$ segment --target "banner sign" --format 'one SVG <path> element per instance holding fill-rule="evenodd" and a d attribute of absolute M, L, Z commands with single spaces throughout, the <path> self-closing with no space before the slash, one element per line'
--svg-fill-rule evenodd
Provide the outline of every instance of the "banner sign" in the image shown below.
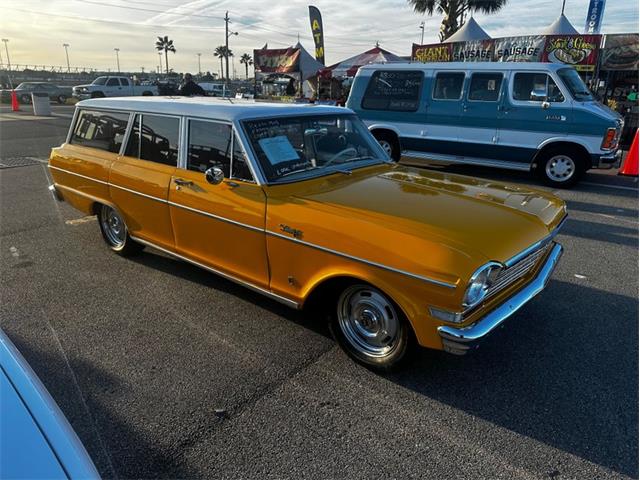
<path fill-rule="evenodd" d="M 286 49 L 272 49 L 254 50 L 254 64 L 256 72 L 263 73 L 291 73 L 299 71 L 300 48 L 288 48 Z"/>
<path fill-rule="evenodd" d="M 638 70 L 639 48 L 639 34 L 609 34 L 605 35 L 604 46 L 600 53 L 600 62 L 602 70 L 624 70 L 631 71 Z"/>
<path fill-rule="evenodd" d="M 315 54 L 316 60 L 324 65 L 325 61 L 323 30 L 322 20 L 320 12 L 315 6 L 309 6 L 309 15 L 312 33 L 315 46 Z"/>
<path fill-rule="evenodd" d="M 447 62 L 452 61 L 452 53 L 451 44 L 445 44 L 419 45 L 414 43 L 412 46 L 412 55 L 411 57 L 413 61 L 424 62 Z"/>
<path fill-rule="evenodd" d="M 590 2 L 587 14 L 585 26 L 585 34 L 595 34 L 599 33 L 606 1 L 607 0 L 590 0 Z"/>
<path fill-rule="evenodd" d="M 458 42 L 454 43 L 452 48 L 453 52 L 452 57 L 453 61 L 462 62 L 479 62 L 492 61 L 494 52 L 494 40 L 475 40 L 477 41 Z"/>
<path fill-rule="evenodd" d="M 544 51 L 545 41 L 545 37 L 541 35 L 536 36 L 528 36 L 508 37 L 495 39 L 494 58 L 496 61 L 511 62 L 540 62 Z"/>
<path fill-rule="evenodd" d="M 598 52 L 601 40 L 601 35 L 552 35 L 546 37 L 546 42 L 544 52 L 542 58 L 542 62 L 561 63 L 571 65 L 575 67 L 577 71 L 591 71 L 595 70 Z"/>

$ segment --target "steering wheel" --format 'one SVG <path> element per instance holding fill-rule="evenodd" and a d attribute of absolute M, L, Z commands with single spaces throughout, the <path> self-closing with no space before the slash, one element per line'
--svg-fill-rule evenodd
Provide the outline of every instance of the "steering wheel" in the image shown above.
<path fill-rule="evenodd" d="M 347 148 L 342 150 L 337 153 L 330 158 L 324 165 L 324 167 L 326 167 L 333 163 L 336 160 L 342 156 L 348 154 L 353 154 L 357 155 L 358 151 L 354 148 L 353 147 L 349 147 Z"/>

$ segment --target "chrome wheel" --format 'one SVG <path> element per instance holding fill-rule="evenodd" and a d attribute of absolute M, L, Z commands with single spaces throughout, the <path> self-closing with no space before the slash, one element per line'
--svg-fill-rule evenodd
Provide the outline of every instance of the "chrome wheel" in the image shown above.
<path fill-rule="evenodd" d="M 576 165 L 573 159 L 566 155 L 557 155 L 550 158 L 547 162 L 545 168 L 545 173 L 549 179 L 555 182 L 565 182 L 572 178 L 576 171 Z"/>
<path fill-rule="evenodd" d="M 108 242 L 110 243 L 112 247 L 117 248 L 124 246 L 126 240 L 127 234 L 126 226 L 123 220 L 115 209 L 105 205 L 101 207 L 100 223 L 101 222 L 102 229 Z"/>
<path fill-rule="evenodd" d="M 353 285 L 345 290 L 338 300 L 337 313 L 338 324 L 347 342 L 355 351 L 364 356 L 374 358 L 382 358 L 391 354 L 397 344 L 400 328 L 400 320 L 393 305 L 381 292 L 372 287 L 364 285 Z"/>
<path fill-rule="evenodd" d="M 389 141 L 387 140 L 378 140 L 378 141 L 380 145 L 387 154 L 388 154 L 389 158 L 393 158 L 393 147 Z"/>

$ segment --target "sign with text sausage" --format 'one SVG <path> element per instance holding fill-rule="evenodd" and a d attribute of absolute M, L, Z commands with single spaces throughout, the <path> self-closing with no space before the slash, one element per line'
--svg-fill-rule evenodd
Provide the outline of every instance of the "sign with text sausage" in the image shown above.
<path fill-rule="evenodd" d="M 544 51 L 545 43 L 545 37 L 541 35 L 535 36 L 527 36 L 507 37 L 495 39 L 494 56 L 494 61 L 511 62 L 540 62 Z"/>
<path fill-rule="evenodd" d="M 475 41 L 458 42 L 453 44 L 452 49 L 452 60 L 458 62 L 484 62 L 493 60 L 494 50 L 494 40 L 477 40 Z"/>

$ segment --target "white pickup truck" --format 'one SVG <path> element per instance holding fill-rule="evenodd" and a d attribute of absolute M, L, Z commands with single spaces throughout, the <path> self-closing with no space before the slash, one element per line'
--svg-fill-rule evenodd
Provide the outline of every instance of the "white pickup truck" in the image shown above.
<path fill-rule="evenodd" d="M 158 95 L 158 90 L 156 86 L 152 85 L 134 85 L 133 81 L 127 77 L 115 76 L 100 76 L 94 80 L 91 84 L 81 85 L 73 87 L 73 97 L 81 100 L 89 98 L 132 96 L 140 95 L 145 96 Z"/>

